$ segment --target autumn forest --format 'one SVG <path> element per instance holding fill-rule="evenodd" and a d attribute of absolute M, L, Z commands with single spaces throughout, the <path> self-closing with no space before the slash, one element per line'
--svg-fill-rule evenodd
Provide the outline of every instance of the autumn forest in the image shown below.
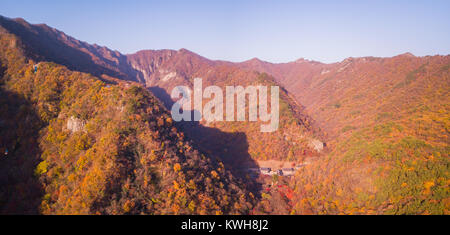
<path fill-rule="evenodd" d="M 136 214 L 157 215 L 161 214 L 256 215 L 285 214 L 450 214 L 450 92 L 450 55 L 442 55 L 418 57 L 408 53 L 386 58 L 376 57 L 349 58 L 337 63 L 324 63 L 307 60 L 276 64 L 254 59 L 239 63 L 208 59 L 188 50 L 146 50 L 126 55 L 105 47 L 80 41 L 44 24 L 34 25 L 22 19 L 11 19 L 0 15 L 0 214 Z M 175 101 L 170 96 L 172 89 L 178 85 L 192 86 L 196 77 L 203 78 L 204 86 L 253 85 L 280 86 L 279 116 L 279 130 L 269 133 L 260 132 L 261 122 L 208 122 L 204 121 L 174 122 L 169 110 Z"/>

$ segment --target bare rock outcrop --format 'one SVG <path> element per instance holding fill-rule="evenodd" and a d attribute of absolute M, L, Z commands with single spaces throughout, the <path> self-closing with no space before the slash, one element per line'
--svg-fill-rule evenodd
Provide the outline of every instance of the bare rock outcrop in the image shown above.
<path fill-rule="evenodd" d="M 71 131 L 73 133 L 80 131 L 84 131 L 85 126 L 86 122 L 86 121 L 76 118 L 73 116 L 72 116 L 68 119 L 67 124 L 67 129 Z"/>

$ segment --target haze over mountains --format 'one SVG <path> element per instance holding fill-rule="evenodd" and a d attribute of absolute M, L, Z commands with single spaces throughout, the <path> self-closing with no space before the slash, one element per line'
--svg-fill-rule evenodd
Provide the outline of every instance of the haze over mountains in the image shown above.
<path fill-rule="evenodd" d="M 102 46 L 82 42 L 46 25 L 31 25 L 24 20 L 0 17 L 2 48 L 2 89 L 20 97 L 29 109 L 36 110 L 36 122 L 33 133 L 4 134 L 0 148 L 17 145 L 11 155 L 23 156 L 21 160 L 2 160 L 2 170 L 13 165 L 18 168 L 26 161 L 30 167 L 17 182 L 11 183 L 12 171 L 1 176 L 2 193 L 0 204 L 3 213 L 102 213 L 106 214 L 135 213 L 163 214 L 192 213 L 316 214 L 359 213 L 364 214 L 401 213 L 413 214 L 422 213 L 449 214 L 449 113 L 450 55 L 418 57 L 408 53 L 389 58 L 350 58 L 338 63 L 327 64 L 301 59 L 288 63 L 275 64 L 255 59 L 239 63 L 210 60 L 187 50 L 144 50 L 127 56 Z M 260 133 L 258 122 L 172 123 L 163 107 L 169 110 L 173 101 L 169 95 L 174 86 L 192 85 L 195 77 L 203 78 L 203 86 L 252 85 L 280 85 L 280 129 L 273 133 Z M 247 176 L 242 166 L 254 167 L 267 160 L 309 164 L 299 169 L 295 176 L 276 179 L 279 187 L 263 192 L 264 181 Z M 6 99 L 2 119 L 2 131 L 7 133 L 17 118 L 11 100 Z M 36 200 L 32 208 L 16 206 L 18 202 L 9 199 L 20 191 L 25 201 Z M 23 181 L 40 189 L 29 193 L 21 191 Z M 74 123 L 84 130 L 80 135 L 68 129 L 67 123 Z M 117 146 L 117 153 L 104 152 L 108 147 L 105 141 Z M 25 156 L 24 145 L 34 150 L 32 155 Z M 115 114 L 115 107 L 133 107 Z M 35 140 L 23 144 L 24 135 Z M 39 62 L 38 71 L 34 74 L 31 69 Z M 46 97 L 50 92 L 60 98 Z M 105 168 L 106 176 L 97 172 Z M 69 149 L 76 142 L 77 149 Z M 108 131 L 100 131 L 106 125 Z"/>

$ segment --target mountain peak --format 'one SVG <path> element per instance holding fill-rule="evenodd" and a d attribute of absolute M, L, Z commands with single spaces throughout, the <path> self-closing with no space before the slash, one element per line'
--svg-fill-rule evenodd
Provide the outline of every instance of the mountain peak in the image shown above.
<path fill-rule="evenodd" d="M 243 62 L 244 63 L 256 64 L 265 63 L 265 61 L 263 61 L 256 57 L 254 57 L 250 59 Z"/>
<path fill-rule="evenodd" d="M 185 48 L 182 48 L 178 50 L 178 52 L 183 53 L 195 54 L 195 53 Z"/>
<path fill-rule="evenodd" d="M 292 63 L 296 63 L 298 64 L 302 63 L 317 64 L 322 64 L 322 63 L 317 61 L 304 58 L 300 58 L 296 60 Z"/>
<path fill-rule="evenodd" d="M 304 58 L 300 58 L 294 61 L 296 63 L 302 63 L 307 62 L 309 61 Z"/>
<path fill-rule="evenodd" d="M 406 57 L 417 57 L 415 55 L 409 52 L 404 53 L 397 56 Z"/>
<path fill-rule="evenodd" d="M 27 23 L 28 25 L 28 22 L 24 19 L 20 17 L 14 18 L 10 19 L 12 18 L 3 17 L 6 19 L 12 20 L 16 22 L 23 23 Z"/>
<path fill-rule="evenodd" d="M 256 57 L 253 58 L 248 61 L 254 61 L 261 62 L 263 61 Z"/>

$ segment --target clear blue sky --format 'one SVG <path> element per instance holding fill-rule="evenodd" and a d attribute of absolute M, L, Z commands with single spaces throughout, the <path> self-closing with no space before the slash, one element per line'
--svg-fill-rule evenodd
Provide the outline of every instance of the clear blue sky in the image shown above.
<path fill-rule="evenodd" d="M 121 1 L 81 0 L 73 1 L 41 0 L 0 0 L 0 14 L 9 17 L 21 17 L 32 23 L 45 23 L 81 40 L 91 43 L 96 43 L 124 53 L 131 53 L 143 49 L 176 49 L 185 48 L 211 59 L 219 59 L 233 61 L 243 61 L 254 57 L 273 62 L 284 62 L 296 60 L 301 57 L 325 62 L 336 62 L 348 57 L 373 56 L 391 56 L 406 52 L 421 56 L 438 54 L 445 55 L 450 54 L 450 1 L 426 0 L 420 1 L 416 0 L 342 1 L 247 1 L 243 0 L 211 1 Z"/>

